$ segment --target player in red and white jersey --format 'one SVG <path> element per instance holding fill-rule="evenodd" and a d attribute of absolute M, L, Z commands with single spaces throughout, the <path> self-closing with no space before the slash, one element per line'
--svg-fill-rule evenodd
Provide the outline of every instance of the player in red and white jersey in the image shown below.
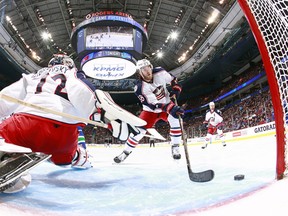
<path fill-rule="evenodd" d="M 216 134 L 218 134 L 219 138 L 221 139 L 222 143 L 223 146 L 227 146 L 226 145 L 224 137 L 223 132 L 221 129 L 223 122 L 222 114 L 220 110 L 215 110 L 215 104 L 214 102 L 210 102 L 209 105 L 209 110 L 207 110 L 205 117 L 205 121 L 202 123 L 207 124 L 208 129 L 207 130 L 207 134 L 206 136 L 204 146 L 203 144 L 202 149 L 205 149 L 209 142 L 211 145 L 213 135 Z"/>
<path fill-rule="evenodd" d="M 181 134 L 182 134 L 179 122 L 178 115 L 184 115 L 184 110 L 173 102 L 170 98 L 178 97 L 181 91 L 181 86 L 177 83 L 177 79 L 168 73 L 167 71 L 160 67 L 153 68 L 152 64 L 147 59 L 142 59 L 137 62 L 137 68 L 140 78 L 137 83 L 134 90 L 136 95 L 142 104 L 143 109 L 139 117 L 147 122 L 146 126 L 140 129 L 140 134 L 130 136 L 126 142 L 123 152 L 118 156 L 114 158 L 115 163 L 120 163 L 125 160 L 132 151 L 135 148 L 146 133 L 146 129 L 153 127 L 155 123 L 161 119 L 169 123 L 170 127 L 170 132 L 172 155 L 174 159 L 180 159 L 181 155 L 179 149 L 179 144 L 181 140 Z M 172 90 L 171 92 L 168 91 L 167 84 L 171 84 Z"/>
<path fill-rule="evenodd" d="M 51 155 L 51 161 L 58 165 L 67 165 L 71 164 L 73 168 L 90 168 L 91 164 L 88 160 L 86 149 L 82 148 L 78 143 L 78 126 L 85 126 L 85 123 L 68 118 L 29 107 L 6 101 L 7 100 L 0 100 L 0 119 L 9 116 L 0 125 L 0 137 L 4 138 L 5 142 L 29 148 L 34 152 L 40 152 Z M 34 74 L 24 74 L 20 80 L 3 89 L 0 93 L 25 101 L 25 102 L 56 111 L 88 119 L 97 111 L 95 89 L 91 83 L 87 80 L 83 71 L 78 71 L 72 59 L 65 55 L 56 54 L 50 61 L 48 67 L 43 68 Z M 122 133 L 121 129 L 117 128 L 117 132 Z M 113 125 L 112 130 L 114 131 Z"/>

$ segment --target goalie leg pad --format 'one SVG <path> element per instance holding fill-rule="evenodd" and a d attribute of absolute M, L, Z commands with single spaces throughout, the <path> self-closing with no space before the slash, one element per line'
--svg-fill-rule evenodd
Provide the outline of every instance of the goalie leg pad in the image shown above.
<path fill-rule="evenodd" d="M 33 151 L 29 148 L 24 147 L 12 144 L 13 143 L 7 143 L 3 140 L 5 139 L 0 138 L 0 151 L 14 153 L 18 152 L 19 153 L 28 153 Z"/>

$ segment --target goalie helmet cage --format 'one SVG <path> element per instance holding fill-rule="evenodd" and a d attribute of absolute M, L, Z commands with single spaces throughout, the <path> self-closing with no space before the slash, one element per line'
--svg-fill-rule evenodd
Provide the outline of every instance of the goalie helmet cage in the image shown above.
<path fill-rule="evenodd" d="M 274 112 L 276 132 L 277 153 L 276 170 L 276 179 L 282 179 L 287 174 L 288 162 L 288 158 L 286 140 L 286 131 L 288 119 L 286 116 L 288 115 L 288 4 L 287 0 L 237 0 L 244 13 L 248 21 L 253 33 L 259 49 L 264 65 L 270 90 Z"/>

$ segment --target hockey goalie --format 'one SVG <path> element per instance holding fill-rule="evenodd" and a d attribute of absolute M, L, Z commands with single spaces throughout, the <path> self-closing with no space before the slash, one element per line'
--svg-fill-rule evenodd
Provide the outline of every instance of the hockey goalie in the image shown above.
<path fill-rule="evenodd" d="M 47 67 L 41 69 L 34 74 L 23 74 L 22 78 L 16 82 L 2 89 L 0 93 L 0 120 L 5 118 L 0 124 L 0 136 L 1 140 L 0 151 L 0 192 L 12 193 L 20 191 L 26 188 L 32 180 L 28 173 L 31 169 L 43 161 L 48 160 L 57 165 L 69 165 L 73 168 L 87 169 L 92 167 L 87 150 L 78 144 L 78 127 L 83 127 L 86 125 L 84 121 L 79 121 L 80 116 L 83 119 L 90 119 L 106 124 L 111 132 L 113 136 L 121 140 L 125 141 L 131 133 L 135 134 L 139 133 L 138 127 L 143 126 L 147 123 L 123 109 L 113 102 L 108 94 L 96 89 L 85 76 L 84 71 L 78 71 L 72 59 L 65 55 L 58 54 L 53 56 Z M 56 111 L 67 115 L 54 114 Z M 66 115 L 79 117 L 79 118 L 71 118 Z M 12 147 L 7 149 L 7 146 Z"/>

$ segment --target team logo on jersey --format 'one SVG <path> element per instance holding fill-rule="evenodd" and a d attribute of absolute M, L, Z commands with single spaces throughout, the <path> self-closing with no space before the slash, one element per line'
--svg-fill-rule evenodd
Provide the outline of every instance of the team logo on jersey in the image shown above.
<path fill-rule="evenodd" d="M 145 100 L 145 99 L 142 95 L 139 95 L 138 98 L 142 104 Z"/>
<path fill-rule="evenodd" d="M 163 86 L 158 86 L 153 92 L 155 95 L 158 101 L 159 100 L 160 100 L 165 97 L 165 93 L 164 88 Z"/>

